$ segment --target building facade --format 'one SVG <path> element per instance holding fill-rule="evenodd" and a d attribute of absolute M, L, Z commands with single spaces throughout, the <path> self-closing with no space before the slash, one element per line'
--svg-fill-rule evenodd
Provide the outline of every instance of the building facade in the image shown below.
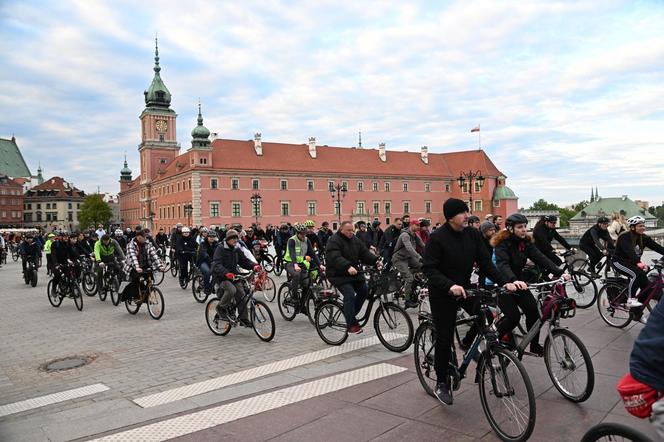
<path fill-rule="evenodd" d="M 74 231 L 79 228 L 78 217 L 78 211 L 85 198 L 85 193 L 63 179 L 56 176 L 44 181 L 43 183 L 33 187 L 25 193 L 24 204 L 24 226 L 29 227 L 40 227 L 46 230 L 56 229 Z"/>
<path fill-rule="evenodd" d="M 600 216 L 606 216 L 610 218 L 614 215 L 621 215 L 626 219 L 637 215 L 643 217 L 646 221 L 645 225 L 649 228 L 655 228 L 657 225 L 657 218 L 625 195 L 618 197 L 609 197 L 607 198 L 595 196 L 594 201 L 570 219 L 570 233 L 576 235 L 580 235 L 595 224 Z"/>
<path fill-rule="evenodd" d="M 23 191 L 23 187 L 21 183 L 5 175 L 0 175 L 0 227 L 21 227 L 23 223 L 23 204 L 24 198 Z"/>
<path fill-rule="evenodd" d="M 183 154 L 175 137 L 177 115 L 170 107 L 171 95 L 161 79 L 158 51 L 156 50 L 153 82 L 144 94 L 146 106 L 141 115 L 140 171 L 135 179 L 126 162 L 120 174 L 120 216 L 123 226 L 141 225 L 153 229 L 169 229 L 177 223 L 192 225 L 249 224 L 257 220 L 263 225 L 312 219 L 318 224 L 327 221 L 335 225 L 339 219 L 366 220 L 378 219 L 385 225 L 406 214 L 414 218 L 429 218 L 433 223 L 443 222 L 442 209 L 445 200 L 454 197 L 466 200 L 474 213 L 481 216 L 490 213 L 505 215 L 517 211 L 518 199 L 505 183 L 505 177 L 482 150 L 430 154 L 424 145 L 419 152 L 389 151 L 382 142 L 377 148 L 319 146 L 314 136 L 302 144 L 264 142 L 259 132 L 250 140 L 210 139 L 210 131 L 204 126 L 200 105 L 197 124 L 192 131 L 191 145 Z M 483 187 L 476 181 L 460 186 L 457 180 L 460 174 L 478 171 L 484 178 Z M 339 206 L 330 189 L 338 185 L 345 189 Z"/>

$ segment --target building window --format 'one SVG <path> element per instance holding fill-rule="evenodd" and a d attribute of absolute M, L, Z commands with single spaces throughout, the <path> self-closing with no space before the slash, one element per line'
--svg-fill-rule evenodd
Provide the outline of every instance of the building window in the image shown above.
<path fill-rule="evenodd" d="M 307 180 L 307 190 L 310 191 L 314 191 L 314 181 L 312 180 Z"/>
<path fill-rule="evenodd" d="M 430 183 L 425 183 L 424 188 L 425 192 L 430 192 Z"/>
<path fill-rule="evenodd" d="M 171 217 L 171 209 L 170 207 L 171 206 L 167 207 L 167 218 L 170 219 Z"/>
<path fill-rule="evenodd" d="M 281 216 L 289 216 L 289 202 L 281 202 Z"/>
<path fill-rule="evenodd" d="M 68 209 L 71 210 L 72 208 L 72 203 L 68 203 Z"/>
<path fill-rule="evenodd" d="M 252 189 L 255 190 L 259 190 L 260 186 L 260 184 L 259 179 L 252 179 Z"/>
<path fill-rule="evenodd" d="M 409 183 L 405 182 L 403 184 L 403 192 L 408 192 L 408 184 Z"/>
<path fill-rule="evenodd" d="M 500 207 L 500 200 L 494 200 L 493 203 L 493 207 Z"/>
<path fill-rule="evenodd" d="M 341 185 L 342 189 L 342 191 L 348 191 L 349 186 L 348 185 L 348 181 L 342 181 Z"/>
<path fill-rule="evenodd" d="M 307 214 L 310 216 L 315 216 L 316 214 L 316 202 L 314 201 L 309 201 L 308 203 Z"/>
<path fill-rule="evenodd" d="M 49 203 L 46 204 L 46 209 L 50 209 L 51 208 L 51 204 Z M 3 198 L 3 202 L 4 204 L 4 200 Z"/>
<path fill-rule="evenodd" d="M 364 190 L 363 182 L 361 181 L 360 180 L 357 184 L 357 190 L 361 192 L 362 191 Z"/>
<path fill-rule="evenodd" d="M 365 212 L 365 202 L 363 201 L 356 201 L 356 212 L 359 214 L 364 214 Z"/>
<path fill-rule="evenodd" d="M 68 212 L 68 220 L 69 222 L 73 222 L 73 212 Z"/>
<path fill-rule="evenodd" d="M 51 216 L 50 212 L 48 213 L 46 213 L 46 221 L 51 221 Z M 5 217 L 5 213 L 3 211 L 3 217 Z"/>
<path fill-rule="evenodd" d="M 378 201 L 374 201 L 373 204 L 373 214 L 378 214 L 380 209 L 380 203 Z"/>
<path fill-rule="evenodd" d="M 177 186 L 177 191 L 180 192 L 180 184 L 178 181 Z"/>
<path fill-rule="evenodd" d="M 160 164 L 165 164 L 167 163 L 167 159 L 165 158 L 160 158 Z"/>
<path fill-rule="evenodd" d="M 36 205 L 38 210 L 42 209 L 41 208 L 41 203 L 37 203 L 37 205 Z"/>
<path fill-rule="evenodd" d="M 163 134 L 159 134 L 159 140 L 160 142 L 164 142 L 164 136 Z"/>
<path fill-rule="evenodd" d="M 80 209 L 80 203 L 77 203 L 77 209 Z"/>
<path fill-rule="evenodd" d="M 390 182 L 385 182 L 385 191 L 388 192 L 390 191 Z"/>
<path fill-rule="evenodd" d="M 480 200 L 476 200 L 473 202 L 474 206 L 474 211 L 479 212 L 483 211 L 482 210 L 482 201 Z"/>
<path fill-rule="evenodd" d="M 445 192 L 450 192 L 450 185 L 451 184 L 447 183 L 445 185 Z"/>
<path fill-rule="evenodd" d="M 387 201 L 384 204 L 385 209 L 385 213 L 386 215 L 390 215 L 391 213 L 391 202 Z"/>
<path fill-rule="evenodd" d="M 425 213 L 431 213 L 432 209 L 432 205 L 431 201 L 425 201 Z"/>
<path fill-rule="evenodd" d="M 287 179 L 281 179 L 280 182 L 280 189 L 283 191 L 288 190 L 288 183 Z"/>
<path fill-rule="evenodd" d="M 403 211 L 404 215 L 409 214 L 410 212 L 410 202 L 408 201 L 404 201 L 403 204 Z"/>
<path fill-rule="evenodd" d="M 181 218 L 181 206 L 179 205 L 177 206 L 178 210 L 178 218 Z"/>
<path fill-rule="evenodd" d="M 239 202 L 232 202 L 231 210 L 233 218 L 234 217 L 240 217 L 241 215 L 241 203 Z"/>
<path fill-rule="evenodd" d="M 377 192 L 378 190 L 378 182 L 372 182 L 372 191 Z"/>
<path fill-rule="evenodd" d="M 214 202 L 210 203 L 210 216 L 213 217 L 218 217 L 219 215 L 219 203 L 217 202 Z"/>
<path fill-rule="evenodd" d="M 32 204 L 30 203 L 27 205 L 29 210 L 32 210 Z M 80 204 L 77 206 L 80 207 Z"/>
<path fill-rule="evenodd" d="M 188 185 L 187 183 L 188 187 L 188 190 L 191 190 L 191 179 L 188 179 Z"/>
<path fill-rule="evenodd" d="M 462 193 L 468 193 L 468 184 L 466 181 L 462 186 Z"/>
<path fill-rule="evenodd" d="M 481 191 L 480 183 L 476 181 L 474 183 L 474 192 L 476 192 L 476 193 Z"/>
<path fill-rule="evenodd" d="M 218 179 L 216 178 L 212 178 L 210 181 L 210 188 L 213 189 L 218 189 Z"/>
<path fill-rule="evenodd" d="M 238 190 L 239 188 L 239 179 L 237 178 L 232 178 L 231 181 L 231 189 L 234 190 Z"/>
<path fill-rule="evenodd" d="M 262 201 L 258 201 L 256 202 L 252 201 L 251 203 L 252 209 L 252 216 L 255 217 L 260 217 L 261 215 L 261 205 Z"/>

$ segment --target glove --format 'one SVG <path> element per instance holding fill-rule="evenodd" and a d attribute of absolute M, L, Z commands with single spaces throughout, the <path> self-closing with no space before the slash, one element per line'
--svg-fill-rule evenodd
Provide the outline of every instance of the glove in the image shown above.
<path fill-rule="evenodd" d="M 641 262 L 638 262 L 637 265 L 638 268 L 644 270 L 646 266 L 645 263 Z"/>
<path fill-rule="evenodd" d="M 225 276 L 227 279 L 233 281 L 235 279 L 235 275 L 234 274 L 229 272 L 230 273 L 226 273 Z"/>
<path fill-rule="evenodd" d="M 263 268 L 259 265 L 256 265 L 253 267 L 253 271 L 257 273 L 261 271 L 262 269 Z"/>

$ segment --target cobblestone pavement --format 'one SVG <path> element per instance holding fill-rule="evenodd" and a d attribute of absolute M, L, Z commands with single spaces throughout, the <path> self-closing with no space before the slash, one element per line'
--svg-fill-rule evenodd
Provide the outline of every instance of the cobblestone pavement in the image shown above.
<path fill-rule="evenodd" d="M 185 440 L 372 440 L 399 440 L 411 436 L 423 440 L 455 440 L 494 439 L 481 410 L 477 389 L 466 379 L 453 407 L 444 408 L 422 391 L 414 371 L 410 350 L 401 355 L 389 352 L 378 343 L 304 365 L 154 407 L 142 408 L 132 401 L 143 396 L 197 383 L 270 363 L 331 348 L 322 342 L 304 315 L 289 323 L 281 319 L 275 302 L 270 304 L 276 321 L 276 336 L 272 343 L 261 343 L 251 329 L 234 328 L 227 337 L 214 336 L 205 325 L 204 304 L 195 303 L 190 289 L 182 290 L 169 274 L 162 285 L 165 298 L 165 314 L 159 322 L 151 319 L 144 308 L 135 316 L 128 313 L 123 304 L 117 306 L 85 296 L 83 312 L 79 312 L 69 298 L 57 309 L 47 301 L 45 269 L 41 269 L 39 285 L 32 289 L 20 280 L 20 263 L 10 263 L 0 269 L 0 292 L 3 303 L 0 313 L 0 406 L 99 383 L 109 390 L 0 417 L 0 440 L 54 441 L 91 438 L 203 410 L 353 370 L 384 363 L 408 370 L 334 391 L 194 433 L 181 433 Z M 585 430 L 599 421 L 627 422 L 653 435 L 648 423 L 626 415 L 615 391 L 615 383 L 627 371 L 629 352 L 641 325 L 637 324 L 622 330 L 609 328 L 600 319 L 595 307 L 564 323 L 583 339 L 593 357 L 597 381 L 593 396 L 582 405 L 565 402 L 552 386 L 541 360 L 526 358 L 526 364 L 536 392 L 538 421 L 533 440 L 578 440 Z M 40 368 L 47 361 L 74 355 L 89 356 L 91 364 L 67 371 L 47 373 Z M 349 342 L 373 337 L 372 327 L 366 327 L 364 335 L 349 337 Z"/>

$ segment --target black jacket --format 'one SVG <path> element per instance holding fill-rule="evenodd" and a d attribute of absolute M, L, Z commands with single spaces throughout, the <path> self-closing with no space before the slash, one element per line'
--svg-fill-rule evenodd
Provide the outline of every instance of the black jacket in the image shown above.
<path fill-rule="evenodd" d="M 471 285 L 470 280 L 474 263 L 477 262 L 482 272 L 496 282 L 501 285 L 508 281 L 500 274 L 493 264 L 481 237 L 480 231 L 469 226 L 460 232 L 454 231 L 447 222 L 441 227 L 435 230 L 431 235 L 425 247 L 423 257 L 423 270 L 428 279 L 430 296 L 447 296 L 451 287 L 456 284 L 469 289 Z"/>
<path fill-rule="evenodd" d="M 69 241 L 57 241 L 52 244 L 50 258 L 51 256 L 51 261 L 54 266 L 61 264 L 66 264 L 68 259 L 75 263 L 79 260 L 79 256 Z"/>
<path fill-rule="evenodd" d="M 349 275 L 348 270 L 351 266 L 359 270 L 359 265 L 362 264 L 374 265 L 378 260 L 378 256 L 372 254 L 364 244 L 355 236 L 348 238 L 339 232 L 337 232 L 329 238 L 326 249 L 327 265 L 326 271 L 329 281 L 336 286 L 349 282 L 361 281 L 364 280 L 364 276 L 360 274 L 354 275 Z"/>
<path fill-rule="evenodd" d="M 200 266 L 203 262 L 211 264 L 213 260 L 216 247 L 217 247 L 217 243 L 210 243 L 206 238 L 199 246 L 198 250 L 197 265 Z"/>
<path fill-rule="evenodd" d="M 564 248 L 569 249 L 571 248 L 570 244 L 554 229 L 550 229 L 544 224 L 546 223 L 538 222 L 533 230 L 533 235 L 536 247 L 545 255 L 555 254 L 551 243 L 554 239 L 560 243 Z"/>
<path fill-rule="evenodd" d="M 602 239 L 607 243 L 609 249 L 613 249 L 615 247 L 612 239 L 607 229 L 602 229 L 596 224 L 595 224 L 585 232 L 582 236 L 580 240 L 580 245 L 591 249 L 595 248 L 601 251 L 607 248 L 601 244 L 599 240 Z"/>
<path fill-rule="evenodd" d="M 228 279 L 224 276 L 228 273 L 238 274 L 237 267 L 239 266 L 245 269 L 249 270 L 253 269 L 254 263 L 248 259 L 240 249 L 236 247 L 231 249 L 228 245 L 226 241 L 222 241 L 215 249 L 212 264 L 212 270 L 218 280 L 223 280 Z"/>
<path fill-rule="evenodd" d="M 182 235 L 177 238 L 176 252 L 180 255 L 187 253 L 192 254 L 190 253 L 196 252 L 198 245 L 196 241 L 194 236 L 190 235 L 186 237 Z"/>
<path fill-rule="evenodd" d="M 373 240 L 370 232 L 367 230 L 363 231 L 359 230 L 355 234 L 359 240 L 368 248 L 373 245 Z"/>
<path fill-rule="evenodd" d="M 646 324 L 639 334 L 634 344 L 630 358 L 630 373 L 637 380 L 661 392 L 664 392 L 664 302 L 658 302 L 656 306 L 653 310 Z"/>
<path fill-rule="evenodd" d="M 82 241 L 77 241 L 75 249 L 77 254 L 80 256 L 83 255 L 87 256 L 92 255 L 93 251 L 90 247 L 89 243 L 85 240 L 80 240 Z"/>
<path fill-rule="evenodd" d="M 664 255 L 664 248 L 658 244 L 651 238 L 645 234 L 640 235 L 635 232 L 630 230 L 620 234 L 617 241 L 614 259 L 615 259 L 624 264 L 631 265 L 637 265 L 645 248 L 648 248 L 660 254 Z"/>
<path fill-rule="evenodd" d="M 324 250 L 326 249 L 327 243 L 333 234 L 331 230 L 329 229 L 325 229 L 321 228 L 318 232 L 319 243 L 323 251 Z"/>
<path fill-rule="evenodd" d="M 168 245 L 168 235 L 166 235 L 166 233 L 161 232 L 157 234 L 155 238 L 156 242 L 156 244 L 160 246 L 163 245 Z"/>
<path fill-rule="evenodd" d="M 482 236 L 482 241 L 486 248 L 488 252 L 490 257 L 492 257 L 494 252 L 494 248 L 491 244 L 490 239 L 487 239 L 482 233 L 481 238 Z M 480 286 L 481 287 L 485 287 L 486 283 L 486 276 L 483 271 L 480 270 L 478 273 L 478 282 Z"/>
<path fill-rule="evenodd" d="M 563 274 L 563 270 L 557 266 L 539 250 L 528 236 L 524 239 L 520 239 L 511 233 L 508 237 L 498 243 L 494 242 L 495 246 L 494 250 L 496 259 L 496 265 L 501 274 L 505 275 L 510 282 L 518 280 L 523 280 L 523 270 L 528 259 L 532 261 L 542 269 L 559 276 Z"/>
<path fill-rule="evenodd" d="M 390 225 L 384 232 L 380 240 L 378 248 L 382 255 L 387 248 L 391 248 L 390 255 L 399 236 L 401 232 L 396 226 Z"/>
<path fill-rule="evenodd" d="M 23 259 L 30 257 L 34 258 L 35 260 L 39 257 L 41 253 L 41 249 L 38 243 L 34 242 L 34 241 L 30 244 L 23 240 L 19 246 L 18 251 L 20 255 Z"/>

